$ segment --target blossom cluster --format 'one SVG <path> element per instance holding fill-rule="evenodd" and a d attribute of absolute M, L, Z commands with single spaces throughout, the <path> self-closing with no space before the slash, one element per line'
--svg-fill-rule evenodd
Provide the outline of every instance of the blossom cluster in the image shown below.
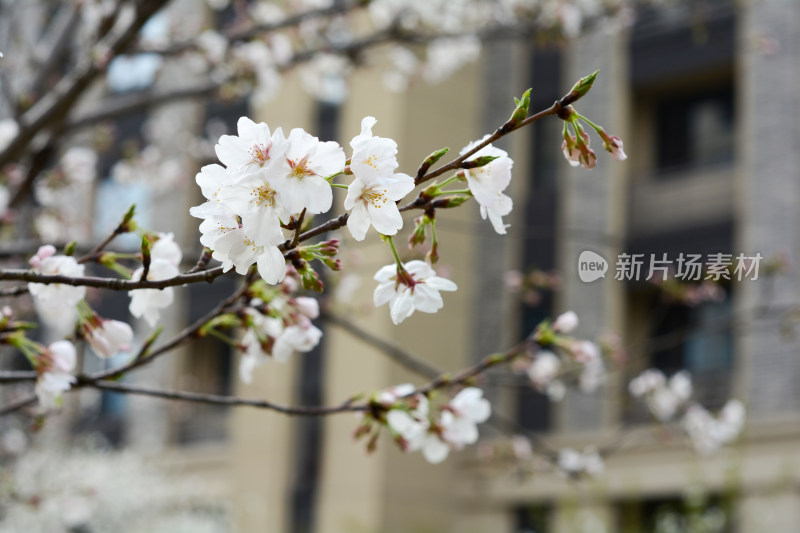
<path fill-rule="evenodd" d="M 634 398 L 644 399 L 654 417 L 663 423 L 675 419 L 678 415 L 682 415 L 680 422 L 682 426 L 698 453 L 709 454 L 718 450 L 723 446 L 736 440 L 744 427 L 746 415 L 743 404 L 738 400 L 729 400 L 716 417 L 696 402 L 691 402 L 692 390 L 691 379 L 687 371 L 678 372 L 668 379 L 658 369 L 648 369 L 630 382 L 629 391 Z"/>
<path fill-rule="evenodd" d="M 224 135 L 216 146 L 217 155 L 225 167 L 215 164 L 203 167 L 196 179 L 207 201 L 189 212 L 200 219 L 201 243 L 213 250 L 213 257 L 222 262 L 225 271 L 234 268 L 243 275 L 254 262 L 262 278 L 272 285 L 282 281 L 286 274 L 286 264 L 280 247 L 286 239 L 281 228 L 301 220 L 303 216 L 324 213 L 331 209 L 333 198 L 331 180 L 345 172 L 346 157 L 343 148 L 333 141 L 324 142 L 297 127 L 286 137 L 280 127 L 271 133 L 267 125 L 242 117 L 238 123 L 238 136 Z M 370 226 L 385 235 L 395 235 L 404 223 L 395 203 L 415 188 L 411 176 L 395 173 L 397 148 L 395 141 L 372 135 L 375 118 L 367 117 L 362 122 L 362 131 L 350 143 L 353 150 L 347 171 L 355 177 L 348 189 L 345 208 L 352 211 L 348 220 L 348 228 L 355 239 L 363 240 Z"/>
<path fill-rule="evenodd" d="M 606 468 L 603 459 L 595 446 L 588 446 L 582 452 L 571 448 L 565 448 L 560 450 L 557 457 L 557 463 L 559 467 L 565 473 L 575 475 L 585 474 L 594 477 L 602 474 Z"/>
<path fill-rule="evenodd" d="M 466 445 L 475 443 L 479 439 L 477 424 L 485 422 L 491 414 L 491 405 L 483 396 L 483 391 L 475 387 L 464 388 L 445 404 L 433 408 L 428 397 L 422 394 L 414 393 L 415 389 L 412 384 L 402 384 L 380 392 L 375 396 L 374 403 L 387 410 L 384 421 L 397 444 L 406 452 L 421 451 L 426 460 L 435 464 L 444 461 L 452 450 L 460 450 Z"/>
<path fill-rule="evenodd" d="M 540 327 L 538 334 L 540 339 L 546 347 L 537 349 L 536 352 L 520 359 L 515 365 L 516 370 L 526 373 L 533 387 L 540 392 L 545 394 L 553 401 L 560 401 L 566 395 L 567 387 L 572 381 L 583 392 L 589 394 L 597 391 L 606 379 L 606 366 L 600 349 L 594 342 L 573 338 L 569 336 L 578 327 L 579 319 L 575 312 L 567 311 L 557 317 L 551 325 Z"/>
<path fill-rule="evenodd" d="M 244 354 L 240 360 L 239 375 L 243 382 L 251 384 L 253 370 L 271 358 L 279 362 L 286 362 L 295 352 L 308 352 L 317 346 L 322 336 L 322 331 L 310 322 L 319 317 L 319 302 L 313 298 L 293 295 L 298 286 L 293 275 L 285 278 L 280 290 L 272 292 L 267 301 L 255 297 L 243 312 L 243 325 L 247 328 L 239 344 Z"/>

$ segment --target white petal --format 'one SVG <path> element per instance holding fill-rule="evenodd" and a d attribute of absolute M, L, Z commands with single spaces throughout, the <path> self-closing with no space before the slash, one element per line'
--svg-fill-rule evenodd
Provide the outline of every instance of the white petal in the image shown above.
<path fill-rule="evenodd" d="M 356 241 L 363 241 L 370 226 L 370 217 L 367 207 L 361 202 L 355 203 L 355 205 L 347 221 L 347 226 L 351 234 Z"/>
<path fill-rule="evenodd" d="M 268 283 L 274 285 L 281 282 L 284 278 L 286 274 L 286 267 L 284 255 L 277 246 L 265 246 L 263 251 L 258 255 L 257 262 L 257 266 L 260 276 Z"/>
<path fill-rule="evenodd" d="M 445 460 L 449 454 L 450 449 L 448 445 L 440 440 L 439 438 L 432 434 L 426 438 L 422 451 L 423 455 L 427 461 L 433 464 L 438 464 Z"/>
<path fill-rule="evenodd" d="M 407 318 L 412 315 L 414 311 L 413 299 L 409 290 L 403 290 L 398 295 L 390 304 L 390 315 L 392 320 L 395 325 L 398 325 Z"/>

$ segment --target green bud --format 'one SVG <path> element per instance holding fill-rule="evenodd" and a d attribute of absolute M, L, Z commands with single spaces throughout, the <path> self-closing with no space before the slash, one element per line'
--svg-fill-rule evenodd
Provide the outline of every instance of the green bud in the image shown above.
<path fill-rule="evenodd" d="M 530 97 L 531 89 L 529 89 L 523 94 L 521 99 L 514 98 L 516 108 L 508 122 L 513 126 L 516 126 L 520 123 L 527 117 L 530 103 Z"/>
<path fill-rule="evenodd" d="M 324 285 L 315 271 L 306 263 L 306 268 L 299 272 L 301 276 L 301 281 L 304 288 L 308 290 L 314 290 L 315 292 L 322 293 L 324 289 Z"/>
<path fill-rule="evenodd" d="M 438 241 L 433 241 L 431 248 L 426 255 L 426 260 L 432 264 L 437 263 L 439 258 L 438 249 Z"/>
<path fill-rule="evenodd" d="M 118 229 L 121 232 L 128 232 L 136 230 L 136 224 L 133 220 L 135 213 L 136 204 L 132 204 L 127 211 L 123 217 Z"/>
<path fill-rule="evenodd" d="M 425 216 L 415 219 L 415 229 L 409 237 L 409 247 L 412 248 L 420 244 L 424 243 L 426 236 L 426 227 L 428 223 Z"/>
<path fill-rule="evenodd" d="M 460 195 L 440 199 L 435 202 L 435 207 L 440 208 L 453 208 L 458 207 L 470 199 L 473 195 Z"/>
<path fill-rule="evenodd" d="M 64 251 L 64 255 L 66 256 L 70 256 L 74 255 L 76 247 L 76 241 L 71 241 L 65 246 Z"/>
<path fill-rule="evenodd" d="M 481 156 L 477 158 L 470 160 L 462 162 L 461 168 L 468 169 L 478 168 L 486 165 L 499 158 L 499 156 Z"/>
<path fill-rule="evenodd" d="M 142 262 L 143 270 L 142 279 L 146 279 L 146 276 L 149 271 L 150 266 L 151 262 L 151 244 L 147 236 L 143 236 L 141 244 Z"/>
<path fill-rule="evenodd" d="M 423 162 L 419 168 L 417 174 L 417 178 L 425 175 L 430 167 L 440 160 L 449 150 L 447 147 L 436 151 L 430 154 Z"/>
<path fill-rule="evenodd" d="M 567 103 L 573 103 L 585 95 L 591 89 L 599 71 L 600 70 L 593 71 L 593 73 L 578 80 L 572 88 L 568 96 L 569 100 Z"/>

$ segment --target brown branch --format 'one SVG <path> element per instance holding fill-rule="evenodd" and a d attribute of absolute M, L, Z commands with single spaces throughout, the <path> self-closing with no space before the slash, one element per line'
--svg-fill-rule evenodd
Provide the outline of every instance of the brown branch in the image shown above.
<path fill-rule="evenodd" d="M 270 410 L 289 415 L 300 416 L 319 416 L 350 412 L 364 411 L 369 407 L 365 404 L 353 404 L 350 400 L 338 406 L 289 406 L 275 403 L 265 400 L 248 399 L 239 397 L 192 392 L 161 389 L 112 381 L 97 380 L 79 383 L 80 386 L 100 389 L 119 393 L 143 395 L 167 399 L 217 405 L 234 406 L 247 406 Z"/>
<path fill-rule="evenodd" d="M 111 290 L 123 291 L 139 289 L 163 289 L 169 287 L 200 282 L 211 282 L 224 273 L 222 266 L 200 272 L 181 274 L 174 277 L 161 280 L 139 280 L 135 281 L 117 278 L 106 278 L 90 276 L 74 277 L 56 274 L 43 274 L 28 270 L 11 269 L 7 270 L 0 270 L 0 281 L 25 281 L 33 283 L 52 284 L 56 283 L 74 286 L 82 286 L 100 288 Z"/>
<path fill-rule="evenodd" d="M 77 68 L 59 82 L 53 90 L 48 92 L 25 113 L 19 120 L 20 129 L 17 135 L 0 154 L 0 168 L 20 158 L 25 149 L 37 134 L 46 127 L 61 123 L 71 109 L 75 107 L 77 100 L 89 86 L 106 68 L 111 58 L 126 49 L 138 36 L 140 29 L 153 14 L 166 4 L 168 0 L 144 0 L 136 3 L 135 15 L 127 28 L 114 38 L 109 38 L 107 43 L 101 41 L 93 51 L 87 53 Z M 94 52 L 100 53 L 102 49 L 105 61 L 98 61 Z"/>

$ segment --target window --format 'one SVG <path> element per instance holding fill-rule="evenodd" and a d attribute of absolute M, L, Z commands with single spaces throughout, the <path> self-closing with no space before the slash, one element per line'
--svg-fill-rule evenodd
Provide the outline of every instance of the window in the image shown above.
<path fill-rule="evenodd" d="M 683 96 L 665 98 L 657 103 L 656 116 L 656 168 L 662 174 L 697 167 L 732 162 L 734 155 L 734 104 L 733 91 L 729 86 L 718 89 L 702 91 Z"/>
<path fill-rule="evenodd" d="M 550 506 L 540 504 L 527 507 L 516 509 L 517 520 L 516 533 L 546 533 L 550 530 L 549 526 L 550 522 Z"/>
<path fill-rule="evenodd" d="M 708 409 L 720 409 L 730 396 L 734 369 L 731 294 L 727 294 L 725 300 L 717 302 L 712 301 L 693 306 L 663 302 L 659 293 L 651 293 L 645 298 L 635 299 L 637 309 L 647 310 L 647 322 L 637 325 L 647 336 L 647 342 L 641 347 L 645 362 L 635 368 L 630 368 L 630 379 L 648 367 L 659 369 L 668 377 L 682 370 L 690 372 L 694 388 L 693 399 Z M 629 424 L 650 423 L 653 419 L 642 402 L 632 399 L 624 387 L 623 393 L 624 419 Z"/>
<path fill-rule="evenodd" d="M 623 533 L 728 533 L 732 532 L 731 513 L 731 499 L 717 496 L 709 496 L 701 492 L 695 492 L 681 498 L 658 499 L 623 503 L 618 506 L 618 532 Z"/>

